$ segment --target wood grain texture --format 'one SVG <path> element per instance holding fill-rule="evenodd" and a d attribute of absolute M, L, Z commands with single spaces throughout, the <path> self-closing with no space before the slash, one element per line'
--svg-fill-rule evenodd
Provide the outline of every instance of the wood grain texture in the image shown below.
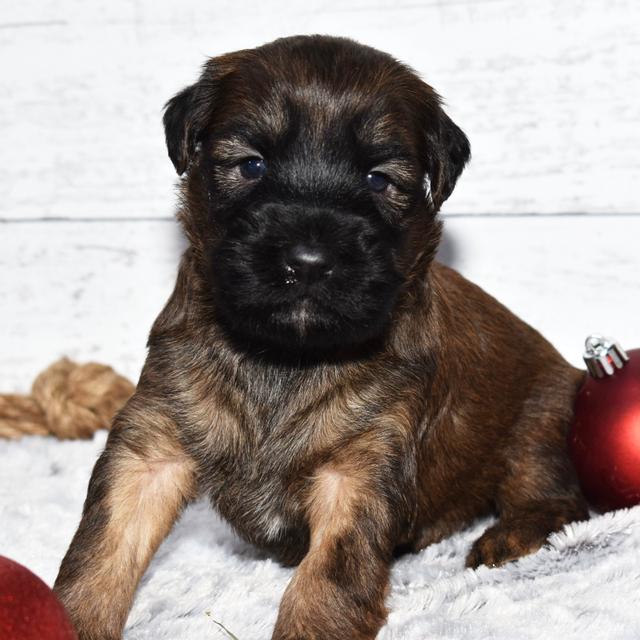
<path fill-rule="evenodd" d="M 4 173 L 0 185 L 0 219 L 71 217 L 76 218 L 170 216 L 173 170 L 167 159 L 160 122 L 162 104 L 175 92 L 195 79 L 200 64 L 210 55 L 256 45 L 282 35 L 317 32 L 350 36 L 388 51 L 411 64 L 446 97 L 451 115 L 470 135 L 475 158 L 445 209 L 451 212 L 475 213 L 640 212 L 640 196 L 635 184 L 640 173 L 640 75 L 637 64 L 640 54 L 640 4 L 634 0 L 540 0 L 531 3 L 518 0 L 381 1 L 347 0 L 275 0 L 263 3 L 238 3 L 231 0 L 202 1 L 100 0 L 88 4 L 75 0 L 24 1 L 3 6 L 0 29 L 0 161 Z"/>
<path fill-rule="evenodd" d="M 63 353 L 79 360 L 95 359 L 106 362 L 136 380 L 145 355 L 146 334 L 172 289 L 183 243 L 174 222 L 116 222 L 42 222 L 0 225 L 0 390 L 7 391 L 25 390 L 39 371 Z M 445 224 L 445 239 L 439 257 L 479 284 L 548 337 L 572 363 L 580 364 L 583 341 L 588 333 L 598 331 L 613 335 L 630 348 L 640 346 L 640 286 L 637 275 L 640 271 L 640 220 L 636 217 L 575 217 L 506 218 L 448 217 Z"/>
<path fill-rule="evenodd" d="M 63 354 L 82 361 L 91 359 L 115 365 L 135 382 L 145 355 L 145 344 L 151 325 L 173 288 L 182 241 L 174 222 L 56 223 L 54 222 L 0 225 L 0 325 L 0 387 L 3 391 L 26 390 L 36 373 Z"/>

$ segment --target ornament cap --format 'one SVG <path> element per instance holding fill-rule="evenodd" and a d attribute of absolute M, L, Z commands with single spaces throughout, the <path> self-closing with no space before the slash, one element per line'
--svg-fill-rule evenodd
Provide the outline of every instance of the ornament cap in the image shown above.
<path fill-rule="evenodd" d="M 598 334 L 592 334 L 585 340 L 585 350 L 583 357 L 588 370 L 592 377 L 597 378 L 602 378 L 614 375 L 617 370 L 623 368 L 629 357 L 625 351 L 614 338 L 608 338 Z"/>

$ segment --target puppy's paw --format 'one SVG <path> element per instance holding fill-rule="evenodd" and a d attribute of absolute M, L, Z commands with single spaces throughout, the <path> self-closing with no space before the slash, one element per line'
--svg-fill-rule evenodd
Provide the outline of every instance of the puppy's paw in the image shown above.
<path fill-rule="evenodd" d="M 374 640 L 377 634 L 376 630 L 358 630 L 347 625 L 342 629 L 338 629 L 336 625 L 332 624 L 329 628 L 324 629 L 313 626 L 303 628 L 299 623 L 288 627 L 277 625 L 272 636 L 271 640 Z"/>
<path fill-rule="evenodd" d="M 577 496 L 531 504 L 511 513 L 509 517 L 501 519 L 491 527 L 474 543 L 466 561 L 466 567 L 475 568 L 483 564 L 493 568 L 536 551 L 545 544 L 549 535 L 560 530 L 567 523 L 588 519 L 589 515 L 586 503 L 581 496 Z"/>
<path fill-rule="evenodd" d="M 536 551 L 543 546 L 550 532 L 546 527 L 522 526 L 522 523 L 512 522 L 506 523 L 499 522 L 486 530 L 482 536 L 475 541 L 466 559 L 466 567 L 475 568 L 483 564 L 489 567 L 496 567 Z"/>

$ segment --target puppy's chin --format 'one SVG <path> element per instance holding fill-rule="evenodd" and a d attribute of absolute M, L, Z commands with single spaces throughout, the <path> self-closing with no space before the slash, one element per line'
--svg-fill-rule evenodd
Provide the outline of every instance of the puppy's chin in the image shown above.
<path fill-rule="evenodd" d="M 372 309 L 369 315 L 359 314 L 356 318 L 345 316 L 307 295 L 275 307 L 253 308 L 245 313 L 230 315 L 218 314 L 221 324 L 239 347 L 265 349 L 285 357 L 298 357 L 305 354 L 321 357 L 327 357 L 344 352 L 356 351 L 382 337 L 389 320 L 394 297 L 390 296 L 374 313 Z"/>
<path fill-rule="evenodd" d="M 293 347 L 302 350 L 349 349 L 372 339 L 382 332 L 388 315 L 384 311 L 369 319 L 361 317 L 354 321 L 350 318 L 342 316 L 334 310 L 325 307 L 309 297 L 303 297 L 287 307 L 274 312 L 269 319 L 271 330 L 267 334 L 278 343 L 289 348 Z"/>

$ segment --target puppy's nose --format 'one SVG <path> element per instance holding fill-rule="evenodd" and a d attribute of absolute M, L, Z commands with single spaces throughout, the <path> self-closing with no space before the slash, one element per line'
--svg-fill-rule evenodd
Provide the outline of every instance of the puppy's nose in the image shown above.
<path fill-rule="evenodd" d="M 296 244 L 288 250 L 285 259 L 287 272 L 294 277 L 298 281 L 308 283 L 316 282 L 330 275 L 333 265 L 330 256 L 326 250 L 316 245 Z"/>

